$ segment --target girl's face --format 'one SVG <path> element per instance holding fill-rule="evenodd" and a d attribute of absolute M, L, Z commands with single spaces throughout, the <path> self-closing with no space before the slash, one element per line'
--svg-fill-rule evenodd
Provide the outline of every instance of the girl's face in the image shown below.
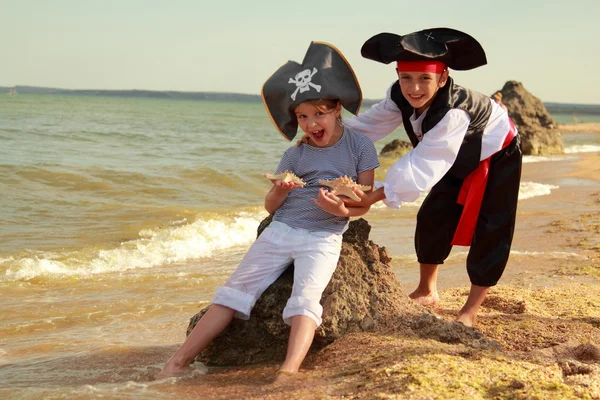
<path fill-rule="evenodd" d="M 431 104 L 438 89 L 444 86 L 447 80 L 448 74 L 446 70 L 441 74 L 437 74 L 430 72 L 407 72 L 397 71 L 399 79 L 402 94 L 416 111 L 418 115 L 425 111 Z"/>
<path fill-rule="evenodd" d="M 341 106 L 339 102 L 332 109 L 323 104 L 317 106 L 311 102 L 304 102 L 297 106 L 294 111 L 299 125 L 304 132 L 309 136 L 311 145 L 318 147 L 326 147 L 331 146 L 338 142 L 341 137 L 343 132 L 343 127 L 337 121 L 341 112 Z"/>

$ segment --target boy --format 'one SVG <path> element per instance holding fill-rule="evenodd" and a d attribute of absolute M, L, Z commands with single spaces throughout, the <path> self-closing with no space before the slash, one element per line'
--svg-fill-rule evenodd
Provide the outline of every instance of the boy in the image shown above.
<path fill-rule="evenodd" d="M 467 262 L 467 270 L 472 284 L 468 299 L 458 314 L 458 320 L 468 326 L 473 325 L 479 308 L 490 288 L 499 281 L 508 260 L 514 229 L 521 171 L 522 158 L 517 131 L 504 110 L 489 97 L 455 85 L 447 69 L 468 70 L 487 64 L 483 48 L 474 38 L 462 32 L 446 28 L 432 28 L 402 36 L 383 32 L 366 41 L 361 50 L 363 57 L 386 64 L 395 61 L 398 79 L 388 89 L 385 99 L 357 117 L 347 120 L 345 124 L 375 140 L 382 139 L 402 123 L 414 148 L 390 168 L 383 183 L 376 182 L 376 190 L 364 196 L 359 205 L 370 205 L 380 200 L 390 207 L 398 208 L 403 201 L 415 201 L 422 192 L 430 191 L 418 212 L 415 236 L 415 246 L 420 268 L 420 283 L 409 297 L 424 305 L 434 305 L 438 302 L 437 281 L 438 266 L 447 258 L 453 245 L 470 246 Z"/>

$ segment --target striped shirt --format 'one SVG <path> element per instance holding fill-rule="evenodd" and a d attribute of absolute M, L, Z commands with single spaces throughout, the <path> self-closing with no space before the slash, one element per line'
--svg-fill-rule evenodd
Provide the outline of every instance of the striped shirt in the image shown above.
<path fill-rule="evenodd" d="M 377 168 L 379 164 L 375 147 L 372 141 L 365 135 L 352 131 L 345 126 L 343 135 L 335 145 L 321 148 L 303 144 L 299 147 L 295 146 L 289 148 L 283 155 L 276 172 L 278 174 L 286 170 L 290 170 L 305 181 L 305 187 L 291 190 L 283 203 L 275 212 L 273 220 L 284 223 L 291 227 L 306 229 L 312 231 L 322 231 L 338 233 L 344 232 L 347 227 L 349 218 L 335 216 L 323 210 L 313 203 L 312 198 L 316 199 L 320 188 L 325 186 L 319 184 L 319 180 L 331 180 L 345 175 L 356 181 L 359 173 Z"/>

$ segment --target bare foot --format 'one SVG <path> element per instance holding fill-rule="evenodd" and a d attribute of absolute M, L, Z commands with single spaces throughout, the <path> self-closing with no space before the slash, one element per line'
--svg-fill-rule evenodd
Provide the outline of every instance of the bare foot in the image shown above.
<path fill-rule="evenodd" d="M 423 306 L 433 306 L 437 304 L 439 300 L 438 292 L 422 292 L 417 289 L 408 296 L 417 303 Z"/>
<path fill-rule="evenodd" d="M 275 374 L 275 375 L 274 379 L 272 383 L 275 384 L 284 384 L 289 382 L 293 380 L 298 377 L 298 372 L 293 372 L 281 370 L 278 370 Z"/>
<path fill-rule="evenodd" d="M 157 377 L 157 379 L 161 379 L 171 377 L 177 376 L 181 375 L 191 368 L 189 366 L 185 366 L 179 363 L 169 360 L 165 365 L 160 373 Z"/>
<path fill-rule="evenodd" d="M 473 327 L 474 321 L 475 323 L 475 318 L 474 316 L 467 313 L 465 313 L 459 312 L 457 319 L 457 321 L 462 323 L 466 326 L 469 327 Z"/>

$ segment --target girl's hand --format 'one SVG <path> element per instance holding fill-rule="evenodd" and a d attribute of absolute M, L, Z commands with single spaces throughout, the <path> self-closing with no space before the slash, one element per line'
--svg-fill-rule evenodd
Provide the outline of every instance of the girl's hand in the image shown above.
<path fill-rule="evenodd" d="M 281 180 L 272 180 L 273 183 L 277 191 L 278 190 L 288 192 L 294 189 L 301 188 L 304 186 L 293 182 L 285 182 Z"/>
<path fill-rule="evenodd" d="M 332 194 L 324 188 L 320 188 L 318 198 L 312 200 L 318 207 L 329 213 L 334 215 L 343 217 L 348 216 L 349 213 L 341 198 Z"/>

